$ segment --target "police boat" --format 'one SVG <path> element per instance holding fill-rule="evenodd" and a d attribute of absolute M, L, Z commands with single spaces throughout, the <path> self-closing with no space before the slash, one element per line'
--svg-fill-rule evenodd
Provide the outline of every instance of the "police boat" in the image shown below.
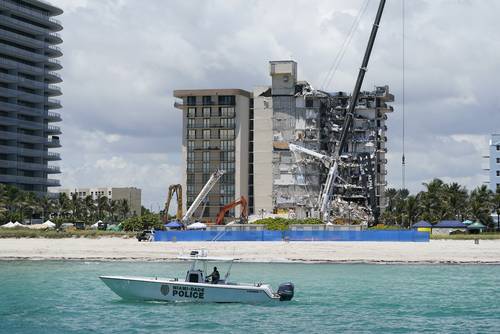
<path fill-rule="evenodd" d="M 128 300 L 185 302 L 218 303 L 256 303 L 290 301 L 294 295 L 294 285 L 290 282 L 281 284 L 275 293 L 269 284 L 257 283 L 238 283 L 228 281 L 234 259 L 218 258 L 209 258 L 205 252 L 192 251 L 190 256 L 178 258 L 180 259 L 193 261 L 184 279 L 174 278 L 144 277 L 118 276 L 100 276 L 101 280 L 115 293 L 122 298 Z M 207 274 L 207 267 L 209 262 L 224 262 L 229 263 L 229 268 L 223 278 L 209 280 Z"/>

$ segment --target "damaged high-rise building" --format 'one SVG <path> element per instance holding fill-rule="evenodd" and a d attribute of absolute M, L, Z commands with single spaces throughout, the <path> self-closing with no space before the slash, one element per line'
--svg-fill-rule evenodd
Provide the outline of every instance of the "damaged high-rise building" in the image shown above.
<path fill-rule="evenodd" d="M 271 86 L 261 86 L 254 88 L 249 102 L 248 143 L 239 143 L 248 147 L 248 192 L 250 213 L 284 213 L 300 218 L 318 216 L 318 202 L 329 170 L 318 159 L 290 151 L 289 144 L 294 144 L 328 156 L 333 155 L 339 142 L 345 117 L 350 99 L 350 95 L 341 92 L 330 93 L 313 89 L 306 81 L 297 81 L 297 63 L 293 61 L 270 61 Z M 346 149 L 340 158 L 338 167 L 339 177 L 334 185 L 331 209 L 331 217 L 358 220 L 369 220 L 377 217 L 385 207 L 384 193 L 386 184 L 386 125 L 387 113 L 394 109 L 386 103 L 394 100 L 386 85 L 369 92 L 361 92 L 355 110 L 352 124 L 348 132 Z"/>

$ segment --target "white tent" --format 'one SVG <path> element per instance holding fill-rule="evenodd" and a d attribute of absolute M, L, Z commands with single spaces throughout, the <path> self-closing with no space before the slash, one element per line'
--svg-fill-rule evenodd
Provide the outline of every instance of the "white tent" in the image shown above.
<path fill-rule="evenodd" d="M 91 229 L 97 229 L 98 227 L 98 223 L 94 223 L 96 224 L 92 224 L 91 227 L 90 225 Z"/>
<path fill-rule="evenodd" d="M 13 228 L 20 227 L 27 227 L 27 226 L 20 223 L 16 221 L 12 226 Z"/>
<path fill-rule="evenodd" d="M 333 225 L 333 223 L 329 222 L 325 224 L 329 226 Z"/>
<path fill-rule="evenodd" d="M 29 228 L 32 229 L 47 229 L 48 227 L 46 225 L 42 224 L 32 224 L 34 225 L 29 225 Z"/>
<path fill-rule="evenodd" d="M 192 224 L 187 226 L 188 231 L 189 230 L 193 230 L 206 229 L 207 225 L 203 223 L 199 222 L 196 222 Z"/>
<path fill-rule="evenodd" d="M 14 222 L 13 224 L 10 220 L 9 222 L 1 226 L 3 228 L 10 228 L 14 227 Z"/>
<path fill-rule="evenodd" d="M 45 228 L 51 229 L 55 228 L 56 224 L 55 224 L 49 220 L 48 220 L 44 223 L 40 225 L 47 227 Z"/>

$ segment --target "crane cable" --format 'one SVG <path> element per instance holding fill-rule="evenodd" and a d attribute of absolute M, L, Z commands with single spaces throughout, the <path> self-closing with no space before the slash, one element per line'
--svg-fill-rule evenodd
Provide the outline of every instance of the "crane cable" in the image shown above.
<path fill-rule="evenodd" d="M 321 86 L 321 90 L 326 90 L 330 84 L 348 48 L 356 30 L 360 23 L 361 19 L 366 11 L 368 6 L 369 0 L 365 0 L 364 4 L 360 8 L 357 15 L 352 24 L 350 28 L 349 32 L 341 46 L 329 70 L 328 71 L 326 76 Z"/>
<path fill-rule="evenodd" d="M 405 153 L 405 0 L 401 0 L 402 4 L 402 188 L 405 189 L 406 187 L 406 173 L 405 166 L 406 168 Z"/>

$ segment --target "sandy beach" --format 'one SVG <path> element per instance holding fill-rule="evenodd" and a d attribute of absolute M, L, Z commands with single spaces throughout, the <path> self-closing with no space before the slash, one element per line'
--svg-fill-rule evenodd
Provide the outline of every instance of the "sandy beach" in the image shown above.
<path fill-rule="evenodd" d="M 363 263 L 403 263 L 500 264 L 500 240 L 483 240 L 477 245 L 471 240 L 432 240 L 428 243 L 394 242 L 180 242 L 174 243 L 168 242 L 138 242 L 134 239 L 110 238 L 91 239 L 83 238 L 55 239 L 41 239 L 0 239 L 0 260 L 112 260 L 135 261 L 175 261 L 180 254 L 195 249 L 207 249 L 210 256 L 231 257 L 243 262 L 288 262 Z"/>

